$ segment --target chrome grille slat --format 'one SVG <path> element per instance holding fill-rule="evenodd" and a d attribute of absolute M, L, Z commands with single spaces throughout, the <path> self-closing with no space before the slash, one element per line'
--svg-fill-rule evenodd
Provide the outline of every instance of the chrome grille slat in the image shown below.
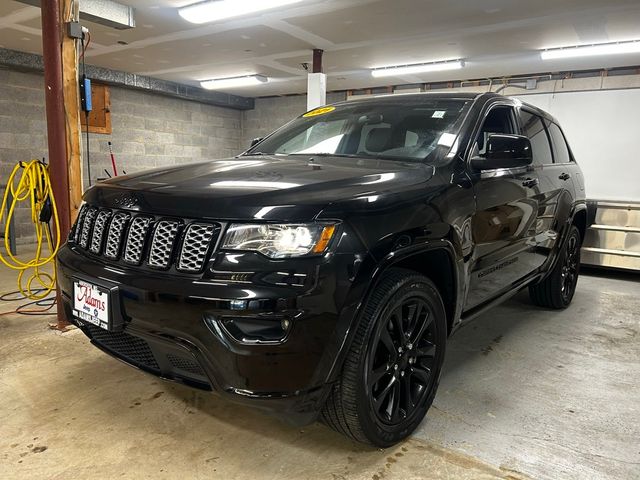
<path fill-rule="evenodd" d="M 80 239 L 79 244 L 80 242 L 81 247 L 85 249 L 88 247 L 91 229 L 96 216 L 98 212 L 98 210 L 94 208 L 90 208 L 85 215 L 83 220 Z"/>
<path fill-rule="evenodd" d="M 163 220 L 158 222 L 154 233 L 149 255 L 148 264 L 153 267 L 166 268 L 170 265 L 171 257 L 175 240 L 181 223 L 175 221 Z"/>
<path fill-rule="evenodd" d="M 133 219 L 130 226 L 125 249 L 124 258 L 125 262 L 136 265 L 140 264 L 147 234 L 151 223 L 151 218 L 142 216 L 138 216 Z"/>
<path fill-rule="evenodd" d="M 83 205 L 78 215 L 75 228 L 74 235 L 74 242 L 79 243 L 84 218 L 85 218 L 87 211 L 89 207 L 87 205 Z"/>
<path fill-rule="evenodd" d="M 180 253 L 177 269 L 188 272 L 198 272 L 203 268 L 205 259 L 215 234 L 217 233 L 218 228 L 215 224 L 193 223 L 188 226 Z"/>
<path fill-rule="evenodd" d="M 94 226 L 90 249 L 91 253 L 100 254 L 102 248 L 103 240 L 105 229 L 111 216 L 111 211 L 105 210 L 101 210 L 97 215 Z"/>
<path fill-rule="evenodd" d="M 105 247 L 105 257 L 112 259 L 116 259 L 120 254 L 123 234 L 130 218 L 130 214 L 119 212 L 114 215 L 111 221 Z"/>

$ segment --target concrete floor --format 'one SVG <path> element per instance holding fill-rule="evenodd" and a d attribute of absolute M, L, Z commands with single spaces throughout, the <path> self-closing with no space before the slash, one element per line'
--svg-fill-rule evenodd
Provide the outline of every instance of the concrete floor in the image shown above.
<path fill-rule="evenodd" d="M 229 479 L 444 479 L 640 479 L 640 277 L 593 274 L 581 278 L 573 306 L 562 312 L 550 312 L 530 306 L 524 294 L 479 319 L 452 338 L 441 385 L 432 410 L 412 439 L 392 449 L 375 450 L 350 442 L 319 424 L 296 430 L 254 411 L 221 401 L 215 397 L 158 380 L 124 365 L 93 348 L 78 330 L 59 334 L 47 329 L 48 317 L 0 316 L 0 473 L 2 479 L 220 478 Z M 13 290 L 13 277 L 5 270 L 0 271 L 0 292 Z M 13 306 L 0 303 L 0 313 L 12 310 Z"/>

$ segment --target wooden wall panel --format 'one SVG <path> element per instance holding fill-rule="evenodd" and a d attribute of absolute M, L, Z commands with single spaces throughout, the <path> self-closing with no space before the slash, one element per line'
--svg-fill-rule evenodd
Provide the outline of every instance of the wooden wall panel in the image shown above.
<path fill-rule="evenodd" d="M 109 86 L 96 83 L 92 83 L 91 89 L 92 93 L 92 110 L 89 115 L 89 132 L 100 134 L 112 134 L 110 111 L 110 91 Z M 86 132 L 86 114 L 81 111 L 81 118 L 82 130 Z"/>

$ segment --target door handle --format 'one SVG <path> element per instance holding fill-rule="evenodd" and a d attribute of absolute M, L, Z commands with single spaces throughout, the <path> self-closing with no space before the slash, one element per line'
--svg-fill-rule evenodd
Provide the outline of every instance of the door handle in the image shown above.
<path fill-rule="evenodd" d="M 558 178 L 564 181 L 565 181 L 571 178 L 570 174 L 563 172 Z"/>
<path fill-rule="evenodd" d="M 539 179 L 537 178 L 528 178 L 522 182 L 522 185 L 525 187 L 533 188 L 539 184 Z"/>

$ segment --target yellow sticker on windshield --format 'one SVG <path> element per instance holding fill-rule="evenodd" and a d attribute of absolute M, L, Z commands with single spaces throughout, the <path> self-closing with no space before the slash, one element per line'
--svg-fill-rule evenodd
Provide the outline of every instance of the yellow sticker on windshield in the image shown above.
<path fill-rule="evenodd" d="M 318 108 L 307 113 L 302 116 L 304 117 L 312 117 L 326 114 L 331 112 L 335 110 L 335 107 L 331 106 L 326 106 L 328 107 L 324 107 Z"/>

